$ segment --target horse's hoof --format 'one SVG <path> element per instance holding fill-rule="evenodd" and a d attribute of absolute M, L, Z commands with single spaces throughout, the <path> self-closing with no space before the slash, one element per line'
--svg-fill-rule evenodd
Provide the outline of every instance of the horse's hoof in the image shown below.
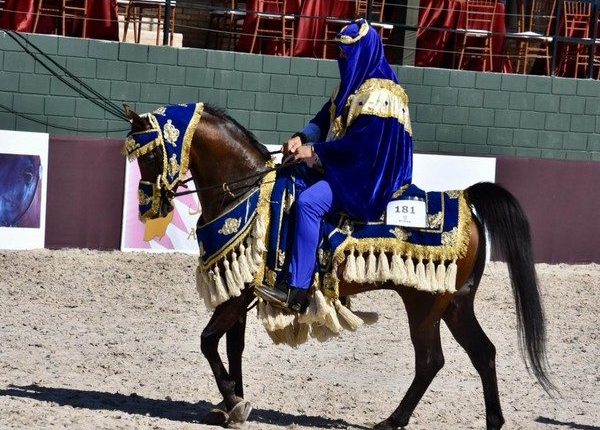
<path fill-rule="evenodd" d="M 228 423 L 229 419 L 229 414 L 225 410 L 225 402 L 223 401 L 214 408 L 209 411 L 204 418 L 203 422 L 209 425 L 220 426 L 224 426 Z"/>
<path fill-rule="evenodd" d="M 373 430 L 397 430 L 399 427 L 395 425 L 394 425 L 387 420 L 384 420 L 373 427 Z"/>
<path fill-rule="evenodd" d="M 229 418 L 227 424 L 227 428 L 240 428 L 246 421 L 252 409 L 252 404 L 248 401 L 241 400 L 228 412 Z"/>

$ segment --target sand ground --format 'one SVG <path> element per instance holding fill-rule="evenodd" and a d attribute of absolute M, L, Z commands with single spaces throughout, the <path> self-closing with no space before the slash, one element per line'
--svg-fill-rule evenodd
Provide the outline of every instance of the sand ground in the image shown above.
<path fill-rule="evenodd" d="M 200 352 L 200 334 L 209 317 L 194 289 L 195 257 L 186 255 L 104 252 L 84 250 L 0 251 L 0 428 L 202 429 L 211 427 L 199 423 L 204 412 L 221 400 L 209 367 Z M 394 292 L 376 292 L 356 297 L 354 309 L 379 312 L 379 322 L 322 344 L 314 340 L 296 349 L 274 346 L 253 313 L 249 316 L 246 349 L 244 354 L 246 398 L 254 403 L 247 429 L 366 429 L 388 416 L 398 405 L 412 378 L 414 357 L 402 303 Z M 505 264 L 491 263 L 484 276 L 476 302 L 480 322 L 497 348 L 497 367 L 500 391 L 507 429 L 600 429 L 600 326 L 598 317 L 600 298 L 600 265 L 537 265 L 548 322 L 550 375 L 562 393 L 551 399 L 527 372 L 518 350 L 514 307 Z M 446 363 L 417 408 L 408 429 L 482 429 L 486 427 L 481 383 L 466 355 L 443 326 L 442 335 Z"/>

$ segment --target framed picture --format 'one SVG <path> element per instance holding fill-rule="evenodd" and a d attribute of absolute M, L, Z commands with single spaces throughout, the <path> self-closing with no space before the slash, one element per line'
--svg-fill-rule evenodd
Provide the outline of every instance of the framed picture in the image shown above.
<path fill-rule="evenodd" d="M 44 248 L 47 190 L 48 154 L 49 134 L 0 130 L 0 249 L 29 249 Z"/>

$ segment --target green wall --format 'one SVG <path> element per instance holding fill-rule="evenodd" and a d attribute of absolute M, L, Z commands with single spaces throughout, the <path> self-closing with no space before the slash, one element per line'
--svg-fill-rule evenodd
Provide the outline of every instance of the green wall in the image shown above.
<path fill-rule="evenodd" d="M 127 103 L 142 113 L 164 104 L 200 101 L 211 103 L 224 108 L 243 125 L 252 130 L 263 143 L 275 144 L 283 141 L 305 124 L 327 99 L 338 80 L 337 64 L 332 61 L 264 56 L 186 48 L 159 47 L 29 34 L 29 39 L 78 77 L 118 104 Z M 406 67 L 401 66 L 396 69 L 411 99 L 411 114 L 417 151 L 477 155 L 483 154 L 600 161 L 600 81 Z M 124 136 L 127 123 L 117 120 L 77 94 L 46 71 L 5 34 L 0 31 L 0 103 L 18 112 L 59 125 L 87 131 L 73 132 L 37 124 L 0 109 L 0 128 L 27 131 L 46 131 L 55 135 Z"/>

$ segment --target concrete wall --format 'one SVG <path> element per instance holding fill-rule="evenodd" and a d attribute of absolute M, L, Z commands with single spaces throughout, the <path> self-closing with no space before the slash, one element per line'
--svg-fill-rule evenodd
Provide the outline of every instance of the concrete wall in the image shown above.
<path fill-rule="evenodd" d="M 326 100 L 338 81 L 337 64 L 332 61 L 264 56 L 189 48 L 182 49 L 36 35 L 29 35 L 30 40 L 87 83 L 119 105 L 126 102 L 142 113 L 164 104 L 203 101 L 223 107 L 243 125 L 253 131 L 262 142 L 274 144 L 281 142 L 304 125 Z M 600 161 L 600 82 L 596 81 L 417 68 L 400 66 L 397 71 L 411 99 L 411 112 L 417 151 L 477 155 L 486 154 L 541 158 Z M 0 109 L 0 129 L 28 131 L 46 131 L 54 135 L 124 136 L 127 123 L 118 120 L 78 95 L 45 70 L 7 36 L 0 32 L 0 103 L 15 111 L 58 125 L 80 130 L 71 131 L 38 124 Z"/>

